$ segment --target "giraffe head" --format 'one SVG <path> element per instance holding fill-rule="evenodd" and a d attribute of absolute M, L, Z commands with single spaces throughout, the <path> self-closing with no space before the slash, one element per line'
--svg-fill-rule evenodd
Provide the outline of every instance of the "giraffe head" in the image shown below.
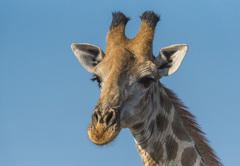
<path fill-rule="evenodd" d="M 101 90 L 101 94 L 92 115 L 92 120 L 88 129 L 88 134 L 91 141 L 98 145 L 104 145 L 114 140 L 122 128 L 129 128 L 144 121 L 149 116 L 150 112 L 148 112 L 143 108 L 143 104 L 150 91 L 150 87 L 160 79 L 161 77 L 173 74 L 179 67 L 187 51 L 187 45 L 183 44 L 169 46 L 161 49 L 158 57 L 154 58 L 152 51 L 152 45 L 156 23 L 159 21 L 159 17 L 153 12 L 147 11 L 140 17 L 142 22 L 138 34 L 132 39 L 128 39 L 125 35 L 125 27 L 129 19 L 123 13 L 113 13 L 113 19 L 107 37 L 107 42 L 106 55 L 99 47 L 89 44 L 72 44 L 72 49 L 79 61 L 85 69 L 94 75 L 93 80 L 97 81 Z"/>

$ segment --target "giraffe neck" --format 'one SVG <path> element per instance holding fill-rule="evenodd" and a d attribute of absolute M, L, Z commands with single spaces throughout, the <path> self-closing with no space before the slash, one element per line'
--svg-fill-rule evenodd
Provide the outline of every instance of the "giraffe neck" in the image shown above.
<path fill-rule="evenodd" d="M 130 129 L 135 140 L 137 148 L 140 154 L 144 164 L 144 166 L 164 165 L 167 166 L 194 166 L 204 166 L 202 158 L 197 149 L 193 140 L 188 133 L 183 124 L 178 114 L 170 100 L 166 94 L 159 81 L 156 84 L 149 89 L 148 94 L 147 102 L 149 106 L 145 111 L 150 113 L 145 121 L 134 126 Z"/>

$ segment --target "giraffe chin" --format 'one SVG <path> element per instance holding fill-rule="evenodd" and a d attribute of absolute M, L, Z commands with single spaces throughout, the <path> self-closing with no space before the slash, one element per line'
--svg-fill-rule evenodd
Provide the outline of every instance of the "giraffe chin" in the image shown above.
<path fill-rule="evenodd" d="M 90 140 L 95 144 L 101 146 L 105 145 L 109 143 L 115 139 L 121 130 L 120 126 L 119 128 L 119 123 L 115 123 L 108 127 L 104 124 L 100 123 L 96 124 L 95 125 L 92 121 L 88 128 L 88 135 Z"/>

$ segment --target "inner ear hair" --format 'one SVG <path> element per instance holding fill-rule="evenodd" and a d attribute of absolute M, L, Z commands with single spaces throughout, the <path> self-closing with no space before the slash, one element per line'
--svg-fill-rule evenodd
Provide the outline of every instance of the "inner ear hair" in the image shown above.
<path fill-rule="evenodd" d="M 85 69 L 91 73 L 93 73 L 95 66 L 99 64 L 101 62 L 105 55 L 103 51 L 98 47 L 91 44 L 83 43 L 75 43 L 71 46 L 75 55 L 78 59 L 79 61 Z"/>
<path fill-rule="evenodd" d="M 96 56 L 100 53 L 98 49 L 87 49 L 86 51 L 90 53 L 90 54 L 94 54 Z"/>
<path fill-rule="evenodd" d="M 160 52 L 159 56 L 154 61 L 159 71 L 160 76 L 168 76 L 176 72 L 180 66 L 187 52 L 188 48 L 189 47 L 185 44 L 178 44 L 176 45 L 172 45 L 161 49 Z"/>

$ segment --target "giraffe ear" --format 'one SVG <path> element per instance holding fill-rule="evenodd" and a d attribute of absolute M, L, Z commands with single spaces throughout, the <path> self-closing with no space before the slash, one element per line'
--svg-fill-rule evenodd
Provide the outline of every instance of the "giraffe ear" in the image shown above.
<path fill-rule="evenodd" d="M 189 47 L 185 44 L 179 44 L 175 45 L 172 45 L 161 49 L 159 55 L 155 60 L 154 62 L 158 69 L 158 72 L 161 78 L 163 76 L 168 76 L 176 72 L 180 66 L 187 52 L 188 48 Z"/>
<path fill-rule="evenodd" d="M 78 59 L 79 61 L 85 69 L 91 73 L 93 73 L 94 67 L 100 63 L 104 57 L 105 55 L 103 51 L 98 47 L 90 44 L 84 44 L 86 43 L 78 44 L 75 43 L 71 45 L 71 47 L 75 55 Z"/>

